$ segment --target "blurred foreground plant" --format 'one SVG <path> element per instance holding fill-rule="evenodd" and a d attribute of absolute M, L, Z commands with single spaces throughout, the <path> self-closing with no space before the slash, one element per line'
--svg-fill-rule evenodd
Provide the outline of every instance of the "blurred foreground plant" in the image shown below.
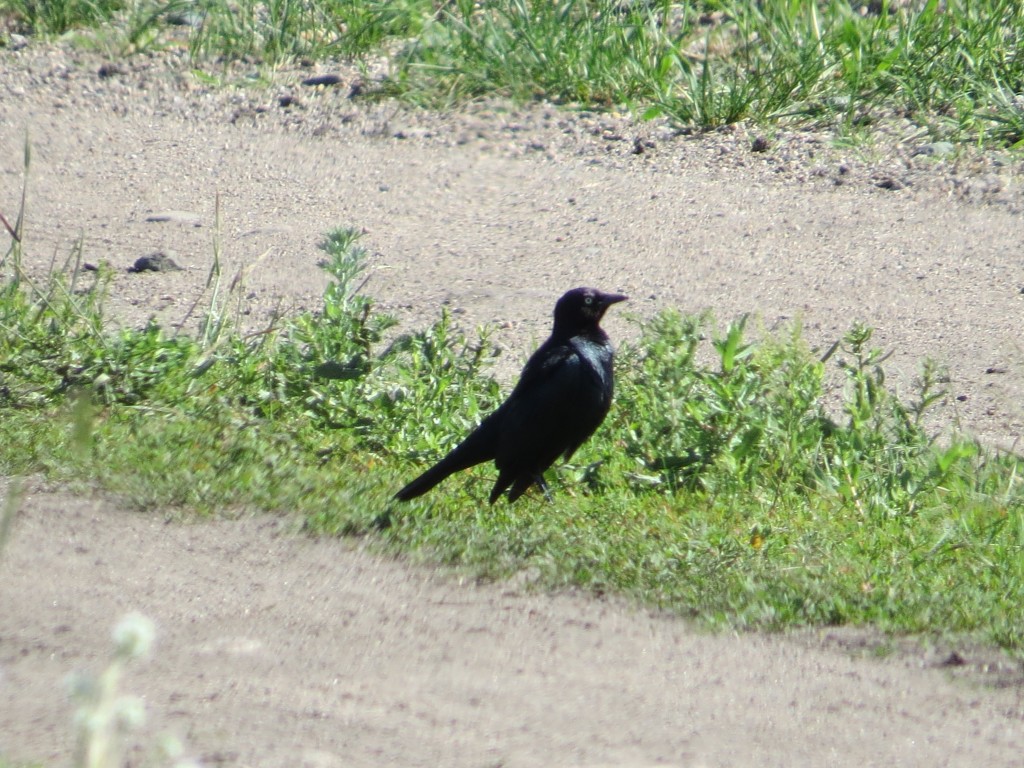
<path fill-rule="evenodd" d="M 118 768 L 125 764 L 125 746 L 130 734 L 141 727 L 145 719 L 145 708 L 141 698 L 120 692 L 120 684 L 126 668 L 133 661 L 149 654 L 155 633 L 153 622 L 141 614 L 131 613 L 122 618 L 113 631 L 114 652 L 110 663 L 97 677 L 79 673 L 72 676 L 70 682 L 72 700 L 78 705 L 73 719 L 77 736 L 74 764 L 77 768 Z M 189 761 L 178 761 L 182 751 L 179 743 L 174 738 L 163 738 L 159 746 L 163 759 L 173 761 L 174 768 L 190 768 L 195 764 Z"/>

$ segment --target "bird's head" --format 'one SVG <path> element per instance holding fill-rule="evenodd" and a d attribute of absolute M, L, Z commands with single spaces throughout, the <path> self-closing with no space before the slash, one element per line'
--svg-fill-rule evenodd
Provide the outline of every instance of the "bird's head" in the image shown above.
<path fill-rule="evenodd" d="M 554 313 L 555 330 L 575 331 L 598 325 L 608 307 L 612 304 L 627 300 L 626 295 L 607 293 L 592 288 L 580 287 L 567 292 L 557 302 Z"/>

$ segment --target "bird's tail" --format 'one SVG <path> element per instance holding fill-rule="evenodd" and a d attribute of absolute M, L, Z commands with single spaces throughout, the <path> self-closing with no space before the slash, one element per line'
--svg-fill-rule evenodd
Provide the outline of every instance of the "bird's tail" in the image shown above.
<path fill-rule="evenodd" d="M 402 501 L 410 500 L 426 493 L 452 474 L 480 463 L 494 459 L 496 454 L 494 430 L 492 425 L 485 421 L 461 443 L 436 464 L 404 487 L 395 494 L 395 499 Z"/>
<path fill-rule="evenodd" d="M 396 493 L 394 498 L 401 501 L 408 501 L 424 494 L 459 469 L 451 466 L 446 462 L 448 457 L 435 465 L 409 483 Z"/>

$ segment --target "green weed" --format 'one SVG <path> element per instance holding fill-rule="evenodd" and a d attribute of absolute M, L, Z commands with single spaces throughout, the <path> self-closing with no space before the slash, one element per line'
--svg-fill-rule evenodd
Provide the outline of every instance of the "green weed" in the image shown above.
<path fill-rule="evenodd" d="M 681 63 L 667 27 L 671 6 L 667 2 L 630 6 L 609 2 L 536 2 L 525 0 L 480 5 L 464 0 L 447 7 L 397 57 L 395 85 L 406 95 L 439 94 L 447 100 L 463 100 L 495 91 L 519 98 L 543 97 L 575 103 L 612 105 L 649 98 L 668 86 L 669 80 Z M 684 14 L 677 22 L 688 26 L 690 14 Z"/>

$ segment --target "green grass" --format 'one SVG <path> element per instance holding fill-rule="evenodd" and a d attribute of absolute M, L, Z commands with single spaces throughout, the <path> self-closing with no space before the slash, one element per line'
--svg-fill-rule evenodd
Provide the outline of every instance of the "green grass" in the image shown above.
<path fill-rule="evenodd" d="M 19 215 L 0 269 L 0 472 L 8 476 L 41 473 L 56 481 L 105 488 L 138 508 L 212 512 L 258 509 L 299 514 L 312 533 L 372 536 L 381 545 L 497 579 L 525 567 L 537 573 L 540 584 L 621 593 L 713 624 L 772 629 L 797 625 L 868 624 L 898 632 L 967 633 L 1019 650 L 1024 607 L 1024 498 L 1018 457 L 986 448 L 953 431 L 939 442 L 923 428 L 931 408 L 945 397 L 942 369 L 925 361 L 916 392 L 902 399 L 885 387 L 885 355 L 871 346 L 871 329 L 855 325 L 827 355 L 810 351 L 797 326 L 780 335 L 749 335 L 744 318 L 720 328 L 712 319 L 665 312 L 641 324 L 639 340 L 619 350 L 617 399 L 605 424 L 568 465 L 551 472 L 554 502 L 532 494 L 514 505 L 484 503 L 494 474 L 490 465 L 458 474 L 422 500 L 404 506 L 390 500 L 395 490 L 448 449 L 502 399 L 501 389 L 487 372 L 494 351 L 485 331 L 470 339 L 456 332 L 444 314 L 430 328 L 396 335 L 393 321 L 356 289 L 365 257 L 353 229 L 337 229 L 323 239 L 324 267 L 331 278 L 320 311 L 279 318 L 259 333 L 242 334 L 230 321 L 238 297 L 222 289 L 215 263 L 196 334 L 171 333 L 155 324 L 114 332 L 103 319 L 107 272 L 79 278 L 77 251 L 41 285 L 27 279 Z M 840 411 L 828 412 L 830 372 L 839 369 L 844 377 Z M 702 349 L 715 363 L 700 364 Z"/>
<path fill-rule="evenodd" d="M 122 0 L 110 0 L 106 2 L 93 0 L 3 0 L 0 4 L 0 10 L 10 15 L 27 31 L 31 32 L 60 34 L 76 27 L 97 26 L 108 22 L 126 6 Z"/>
<path fill-rule="evenodd" d="M 850 0 L 794 0 L 622 3 L 617 0 L 501 0 L 490 3 L 352 0 L 142 0 L 138 2 L 85 2 L 81 0 L 0 0 L 0 12 L 17 28 L 39 34 L 61 34 L 73 29 L 94 28 L 124 53 L 179 43 L 187 44 L 197 68 L 211 70 L 229 61 L 256 60 L 271 68 L 290 61 L 386 56 L 391 74 L 377 91 L 428 107 L 456 105 L 495 94 L 522 101 L 540 98 L 582 107 L 629 109 L 645 117 L 666 116 L 681 126 L 699 131 L 743 120 L 766 126 L 819 125 L 857 137 L 894 120 L 910 119 L 922 136 L 984 146 L 1019 147 L 1024 139 L 1024 6 L 1015 0 L 929 0 L 862 15 Z"/>

